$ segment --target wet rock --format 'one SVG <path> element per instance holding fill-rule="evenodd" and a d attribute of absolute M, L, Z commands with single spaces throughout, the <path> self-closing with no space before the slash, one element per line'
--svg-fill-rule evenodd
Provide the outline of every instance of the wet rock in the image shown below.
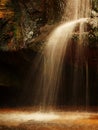
<path fill-rule="evenodd" d="M 2 5 L 0 5 L 0 17 L 1 17 L 0 21 L 0 25 L 2 28 L 3 33 L 2 31 L 0 38 L 1 42 L 1 49 L 6 50 L 15 50 L 25 48 L 27 47 L 31 39 L 33 39 L 39 37 L 41 33 L 40 30 L 41 27 L 45 26 L 45 24 L 53 24 L 57 21 L 60 20 L 60 15 L 62 14 L 59 14 L 60 8 L 60 2 L 59 0 L 55 1 L 41 0 L 42 1 L 36 0 L 38 1 L 34 0 L 33 3 L 31 0 L 27 1 L 25 1 L 25 4 L 23 0 L 17 1 L 17 4 L 15 0 L 6 0 L 8 1 L 2 3 Z M 7 22 L 3 22 L 3 26 L 2 24 L 2 21 L 5 21 Z M 31 32 L 33 32 L 33 34 L 31 37 Z M 2 9 L 3 7 L 3 11 Z M 10 20 L 9 18 L 10 16 Z M 3 27 L 4 25 L 4 29 Z M 8 20 L 5 20 L 6 19 Z"/>
<path fill-rule="evenodd" d="M 93 10 L 92 9 L 91 16 L 94 17 L 98 17 L 98 12 L 97 12 Z"/>

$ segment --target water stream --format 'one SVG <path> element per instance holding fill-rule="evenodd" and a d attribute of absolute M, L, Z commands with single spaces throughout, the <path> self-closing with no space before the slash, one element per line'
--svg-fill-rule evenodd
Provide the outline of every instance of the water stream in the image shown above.
<path fill-rule="evenodd" d="M 82 44 L 83 44 L 84 40 L 82 36 L 85 31 L 87 31 L 86 28 L 85 24 L 90 16 L 90 10 L 91 6 L 90 4 L 90 0 L 67 0 L 66 3 L 64 14 L 62 16 L 61 24 L 53 30 L 51 34 L 49 36 L 46 42 L 46 46 L 43 53 L 44 53 L 44 64 L 42 64 L 42 73 L 40 77 L 41 82 L 39 81 L 40 86 L 39 84 L 38 92 L 41 93 L 38 99 L 39 99 L 39 104 L 45 107 L 46 106 L 51 106 L 56 105 L 57 97 L 58 97 L 59 85 L 61 81 L 62 73 L 64 58 L 66 55 L 66 49 L 69 43 L 71 42 L 69 42 L 73 35 L 77 26 L 78 26 L 78 31 L 79 37 L 78 44 L 75 51 L 75 59 L 77 59 L 76 63 L 75 61 L 74 63 L 74 67 L 76 64 L 78 69 L 79 68 L 79 64 L 78 63 L 80 63 L 86 58 L 82 58 L 84 57 L 84 52 Z M 73 85 L 72 89 L 73 93 L 73 103 L 75 100 L 76 102 L 78 98 L 76 92 L 77 92 L 76 88 L 77 84 L 78 76 L 82 78 L 83 75 L 82 74 L 83 72 L 81 70 L 80 76 L 79 76 L 77 71 L 74 70 L 73 75 Z M 88 82 L 87 80 L 86 87 L 87 88 L 85 88 L 87 96 L 86 97 L 87 103 L 88 101 Z M 88 73 L 86 70 L 86 79 L 88 80 Z M 86 65 L 86 69 L 88 69 L 87 65 L 87 61 L 84 61 Z M 69 86 L 64 86 L 67 87 Z"/>

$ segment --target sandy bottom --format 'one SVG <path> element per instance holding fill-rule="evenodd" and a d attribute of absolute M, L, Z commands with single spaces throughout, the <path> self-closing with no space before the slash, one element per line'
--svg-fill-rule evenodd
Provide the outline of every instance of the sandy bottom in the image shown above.
<path fill-rule="evenodd" d="M 0 130 L 98 130 L 98 113 L 96 112 L 91 112 L 93 113 L 88 112 L 70 111 L 51 111 L 47 112 L 30 110 L 19 110 L 5 109 L 1 109 L 0 112 Z"/>

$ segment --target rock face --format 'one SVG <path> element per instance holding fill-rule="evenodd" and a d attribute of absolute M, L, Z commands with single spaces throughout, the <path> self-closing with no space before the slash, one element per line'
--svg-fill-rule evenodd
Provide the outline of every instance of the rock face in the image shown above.
<path fill-rule="evenodd" d="M 15 0 L 8 0 L 6 1 L 2 0 L 0 6 L 0 29 L 1 27 L 0 39 L 1 49 L 6 50 L 15 50 L 23 48 L 25 48 L 25 47 L 29 40 L 30 40 L 34 37 L 35 37 L 39 34 L 39 30 L 38 28 L 44 24 L 43 20 L 43 18 L 45 22 L 45 20 L 42 7 L 38 5 L 38 2 L 25 1 L 25 3 L 21 0 L 16 2 Z M 32 31 L 32 35 L 31 33 Z M 40 4 L 41 6 L 41 3 Z"/>
<path fill-rule="evenodd" d="M 0 48 L 4 50 L 15 50 L 27 47 L 27 46 L 31 40 L 37 37 L 42 33 L 40 30 L 40 28 L 46 24 L 52 24 L 60 20 L 61 14 L 60 15 L 61 10 L 60 5 L 61 2 L 58 0 L 55 1 L 51 0 L 32 0 L 25 0 L 25 2 L 22 0 L 18 0 L 17 2 L 14 0 L 1 0 L 0 5 L 0 26 L 1 30 L 0 39 L 0 43 L 1 47 Z M 32 31 L 32 35 L 31 33 Z"/>
<path fill-rule="evenodd" d="M 62 16 L 64 9 L 65 4 L 66 6 L 66 1 L 62 0 L 29 0 L 25 0 L 25 2 L 22 0 L 17 0 L 17 2 L 14 0 L 1 0 L 0 5 L 0 27 L 1 31 L 0 36 L 0 49 L 7 50 L 16 50 L 29 47 L 35 47 L 36 46 L 32 44 L 37 42 L 34 40 L 40 37 L 40 39 L 39 43 L 42 43 L 49 34 L 52 31 L 48 28 L 44 33 L 44 37 L 39 36 L 44 32 L 40 29 L 43 27 L 47 25 L 51 25 L 53 26 L 54 24 L 59 22 Z M 92 8 L 93 6 L 94 11 L 92 11 L 92 15 L 94 15 L 96 12 L 98 7 L 97 6 L 97 0 L 94 0 Z M 46 36 L 45 34 L 46 32 Z M 30 43 L 30 46 L 29 45 Z"/>
<path fill-rule="evenodd" d="M 37 72 L 35 70 L 35 66 L 34 59 L 37 54 L 37 53 L 31 50 L 27 49 L 20 49 L 22 50 L 14 51 L 0 51 L 0 106 L 7 106 L 9 104 L 11 106 L 15 106 L 20 104 L 21 106 L 22 102 L 23 102 L 24 105 L 27 101 L 29 104 L 28 99 L 30 100 L 29 95 L 31 96 L 33 92 L 33 87 L 34 77 L 35 77 Z M 31 89 L 31 93 L 30 91 Z M 20 103 L 21 101 L 21 104 Z"/>

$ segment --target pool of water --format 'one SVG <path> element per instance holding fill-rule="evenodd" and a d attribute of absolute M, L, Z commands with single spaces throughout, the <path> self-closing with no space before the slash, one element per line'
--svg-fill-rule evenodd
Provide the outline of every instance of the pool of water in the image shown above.
<path fill-rule="evenodd" d="M 34 111 L 34 109 L 30 110 L 26 109 L 25 110 L 19 109 L 21 110 L 7 109 L 1 109 L 0 112 L 0 130 L 7 130 L 9 127 L 9 129 L 13 129 L 18 130 L 18 129 L 25 130 L 98 130 L 98 114 L 97 112 L 93 112 L 73 111 L 56 111 L 58 110 L 54 111 L 45 112 L 41 111 Z"/>

